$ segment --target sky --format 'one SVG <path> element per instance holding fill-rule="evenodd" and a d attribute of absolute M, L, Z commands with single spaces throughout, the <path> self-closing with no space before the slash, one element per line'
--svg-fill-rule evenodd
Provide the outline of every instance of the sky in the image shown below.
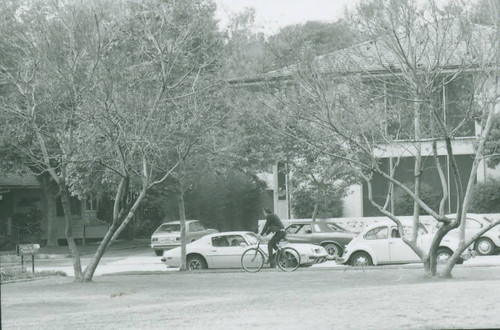
<path fill-rule="evenodd" d="M 257 30 L 267 35 L 271 35 L 277 32 L 284 26 L 312 21 L 319 21 L 332 22 L 337 20 L 343 15 L 345 7 L 352 8 L 359 0 L 215 0 L 217 7 L 217 16 L 220 20 L 220 24 L 222 28 L 227 26 L 228 18 L 248 7 L 253 7 L 256 11 L 256 22 Z"/>

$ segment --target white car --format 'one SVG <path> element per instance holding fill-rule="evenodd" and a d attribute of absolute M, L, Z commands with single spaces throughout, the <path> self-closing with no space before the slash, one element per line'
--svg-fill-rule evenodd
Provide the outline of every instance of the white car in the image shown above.
<path fill-rule="evenodd" d="M 363 266 L 389 264 L 407 263 L 422 262 L 418 256 L 403 240 L 400 236 L 395 223 L 390 220 L 379 221 L 368 226 L 345 247 L 343 258 L 337 259 L 337 262 L 356 266 Z M 458 239 L 453 236 L 442 238 L 442 240 L 437 255 L 438 263 L 446 263 L 458 246 Z M 429 234 L 424 226 L 419 226 L 418 245 L 422 248 L 429 248 L 434 235 Z M 461 256 L 461 262 L 471 257 L 470 251 L 466 250 Z M 411 226 L 404 226 L 405 232 L 405 236 L 410 234 L 411 230 Z"/>
<path fill-rule="evenodd" d="M 151 236 L 151 248 L 154 249 L 156 255 L 159 256 L 163 255 L 163 251 L 180 246 L 181 241 L 180 226 L 180 221 L 169 221 L 171 222 L 166 222 L 159 226 Z M 186 220 L 186 242 L 192 242 L 206 235 L 218 232 L 216 229 L 207 229 L 199 220 Z"/>
<path fill-rule="evenodd" d="M 242 255 L 248 248 L 256 246 L 260 239 L 255 233 L 244 231 L 236 231 L 232 232 L 224 232 L 208 235 L 186 245 L 187 268 L 192 270 L 196 269 L 217 268 L 242 268 L 241 259 Z M 300 266 L 309 266 L 326 261 L 328 254 L 324 248 L 320 246 L 311 244 L 297 244 L 287 243 L 286 246 L 292 247 L 298 251 L 300 255 L 301 262 Z M 178 247 L 163 253 L 162 261 L 169 267 L 180 267 L 180 263 L 181 249 Z M 261 243 L 260 247 L 267 253 L 267 245 Z"/>
<path fill-rule="evenodd" d="M 489 255 L 493 254 L 500 249 L 500 225 L 497 225 L 485 233 L 476 240 L 474 244 L 474 247 L 478 255 Z M 490 224 L 490 220 L 486 217 L 482 216 L 478 214 L 467 214 L 467 217 L 465 231 L 465 239 L 467 240 L 478 233 L 482 229 Z M 445 237 L 451 235 L 458 236 L 459 232 L 459 228 L 452 230 Z"/>

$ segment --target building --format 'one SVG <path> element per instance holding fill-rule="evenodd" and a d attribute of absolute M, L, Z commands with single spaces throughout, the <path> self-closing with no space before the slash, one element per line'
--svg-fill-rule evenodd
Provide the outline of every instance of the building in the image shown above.
<path fill-rule="evenodd" d="M 34 240 L 39 239 L 42 243 L 47 240 L 48 220 L 46 214 L 47 201 L 44 199 L 42 187 L 34 175 L 1 174 L 0 177 L 0 240 L 4 240 L 9 239 L 17 241 L 19 235 L 20 241 L 27 240 Z M 95 200 L 87 199 L 80 200 L 76 197 L 72 197 L 71 202 L 73 233 L 73 238 L 81 241 L 90 240 L 102 239 L 107 231 L 109 226 L 106 222 L 102 221 L 97 218 L 97 207 Z M 40 210 L 40 228 L 40 235 L 19 234 L 18 229 L 22 224 L 20 223 L 32 209 Z M 56 217 L 54 220 L 56 238 L 60 244 L 66 242 L 65 227 L 65 221 L 61 203 L 59 198 L 55 205 L 56 211 Z"/>
<path fill-rule="evenodd" d="M 414 116 L 414 107 L 419 103 L 431 108 L 428 116 L 436 115 L 443 124 L 443 130 L 453 131 L 451 144 L 464 189 L 472 168 L 477 138 L 481 133 L 480 117 L 463 122 L 463 118 L 473 118 L 472 109 L 485 96 L 478 94 L 478 81 L 484 78 L 485 90 L 493 90 L 492 95 L 500 92 L 496 82 L 499 68 L 494 56 L 498 53 L 498 42 L 495 38 L 495 30 L 491 27 L 475 24 L 465 27 L 453 19 L 443 19 L 416 27 L 414 31 L 398 34 L 396 39 L 391 36 L 384 36 L 329 54 L 316 57 L 313 66 L 316 74 L 331 79 L 333 88 L 341 89 L 339 81 L 344 77 L 355 77 L 366 90 L 366 94 L 372 93 L 372 102 L 368 107 L 378 107 L 383 110 L 386 136 L 390 137 L 390 142 L 380 141 L 373 151 L 373 156 L 379 160 L 380 166 L 389 174 L 393 168 L 393 177 L 404 184 L 411 185 L 414 178 L 415 155 L 420 152 L 423 164 L 422 183 L 426 193 L 440 192 L 442 187 L 434 161 L 432 143 L 436 140 L 430 117 L 421 116 L 421 136 L 417 137 L 413 134 Z M 258 89 L 259 85 L 272 85 L 285 89 L 296 83 L 301 63 L 260 76 L 229 80 L 230 85 Z M 344 217 L 376 216 L 380 214 L 368 200 L 366 183 L 352 186 L 344 204 Z M 294 218 L 288 209 L 290 196 L 287 174 L 280 179 L 279 163 L 274 169 L 274 203 L 276 212 L 283 218 Z M 445 209 L 446 214 L 456 211 L 457 199 L 456 187 L 451 174 L 451 162 L 443 139 L 436 142 L 440 165 L 448 182 L 447 191 L 449 197 Z M 414 91 L 408 90 L 402 83 L 410 70 L 415 70 L 415 77 L 430 77 L 431 85 L 416 100 Z M 383 205 L 389 190 L 388 182 L 380 177 L 373 177 L 373 199 Z M 491 177 L 500 177 L 500 168 L 490 169 L 482 160 L 476 173 L 476 180 L 481 183 Z M 397 215 L 401 201 L 393 189 L 389 209 Z M 500 112 L 499 103 L 496 97 L 496 110 Z M 396 121 L 391 119 L 395 113 L 399 116 Z"/>

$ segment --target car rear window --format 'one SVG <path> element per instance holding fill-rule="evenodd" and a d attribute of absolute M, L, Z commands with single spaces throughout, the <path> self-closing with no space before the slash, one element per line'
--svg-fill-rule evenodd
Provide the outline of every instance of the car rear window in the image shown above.
<path fill-rule="evenodd" d="M 386 239 L 388 238 L 388 229 L 385 225 L 384 227 L 378 227 L 371 230 L 365 234 L 365 239 L 369 240 Z"/>
<path fill-rule="evenodd" d="M 179 232 L 180 230 L 180 224 L 163 224 L 158 228 L 156 232 L 158 233 L 167 232 Z"/>
<path fill-rule="evenodd" d="M 191 223 L 190 224 L 190 231 L 192 232 L 203 231 L 207 229 L 200 223 L 198 222 L 193 222 Z"/>

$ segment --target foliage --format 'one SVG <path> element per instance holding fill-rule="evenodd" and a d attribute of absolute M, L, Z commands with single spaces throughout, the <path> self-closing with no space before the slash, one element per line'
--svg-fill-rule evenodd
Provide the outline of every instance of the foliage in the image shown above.
<path fill-rule="evenodd" d="M 67 276 L 66 272 L 58 271 L 37 271 L 34 273 L 28 272 L 18 269 L 13 269 L 3 268 L 0 272 L 0 282 L 15 281 L 17 280 L 41 278 L 51 276 Z"/>
<path fill-rule="evenodd" d="M 355 32 L 348 23 L 342 20 L 334 22 L 329 22 L 309 21 L 303 24 L 290 25 L 283 28 L 276 34 L 270 37 L 267 43 L 269 48 L 273 52 L 275 68 L 281 68 L 296 63 L 296 54 L 305 48 L 309 48 L 315 56 L 327 54 L 342 49 L 346 48 L 356 43 L 357 39 L 355 36 Z"/>
<path fill-rule="evenodd" d="M 201 177 L 199 182 L 191 192 L 186 197 L 186 210 L 187 215 L 201 220 L 208 225 L 221 231 L 236 230 L 255 230 L 257 226 L 257 220 L 261 217 L 263 204 L 264 183 L 248 176 L 233 170 L 228 170 L 223 173 L 217 174 L 209 174 Z"/>
<path fill-rule="evenodd" d="M 273 55 L 267 47 L 265 38 L 263 34 L 257 34 L 252 32 L 255 22 L 255 10 L 252 8 L 248 8 L 244 11 L 236 16 L 230 18 L 230 23 L 226 31 L 226 44 L 224 48 L 225 56 L 225 60 L 222 67 L 223 75 L 228 78 L 241 77 L 253 75 L 270 71 L 273 63 Z"/>
<path fill-rule="evenodd" d="M 471 198 L 470 212 L 477 213 L 500 213 L 500 180 L 496 179 L 492 179 L 487 182 L 477 184 L 474 188 L 473 194 Z"/>
<path fill-rule="evenodd" d="M 193 171 L 191 175 L 195 182 L 184 192 L 186 219 L 196 219 L 201 221 L 207 226 L 221 231 L 230 230 L 254 230 L 258 219 L 261 217 L 265 187 L 264 183 L 239 171 L 230 169 L 225 170 L 221 168 L 219 173 L 203 170 L 193 177 Z M 167 191 L 154 198 L 163 202 L 157 204 L 160 209 L 156 214 L 161 214 L 162 216 L 157 225 L 163 221 L 179 220 L 179 211 L 175 198 L 175 192 Z"/>
<path fill-rule="evenodd" d="M 414 199 L 411 197 L 400 188 L 395 188 L 394 207 L 394 214 L 400 216 L 406 216 L 413 215 L 414 211 Z M 434 210 L 438 209 L 441 197 L 441 193 L 428 184 L 422 183 L 420 188 L 421 200 Z M 410 190 L 414 191 L 414 184 L 412 183 L 405 184 Z M 420 215 L 426 215 L 428 214 L 424 209 L 420 208 Z"/>
<path fill-rule="evenodd" d="M 40 224 L 43 217 L 44 216 L 42 210 L 37 207 L 30 207 L 26 213 L 13 213 L 13 222 L 19 229 L 19 233 L 22 235 L 38 235 L 41 233 L 41 229 Z"/>
<path fill-rule="evenodd" d="M 496 114 L 494 118 L 491 129 L 490 134 L 486 142 L 485 147 L 485 154 L 487 158 L 486 164 L 491 168 L 495 168 L 500 162 L 500 114 Z"/>
<path fill-rule="evenodd" d="M 342 195 L 338 193 L 332 193 L 328 195 L 322 195 L 322 200 L 317 200 L 313 199 L 314 191 L 303 187 L 302 188 L 294 189 L 291 200 L 293 212 L 295 218 L 311 218 L 314 210 L 314 206 L 317 201 L 319 204 L 317 218 L 329 218 L 342 217 L 343 205 Z"/>

